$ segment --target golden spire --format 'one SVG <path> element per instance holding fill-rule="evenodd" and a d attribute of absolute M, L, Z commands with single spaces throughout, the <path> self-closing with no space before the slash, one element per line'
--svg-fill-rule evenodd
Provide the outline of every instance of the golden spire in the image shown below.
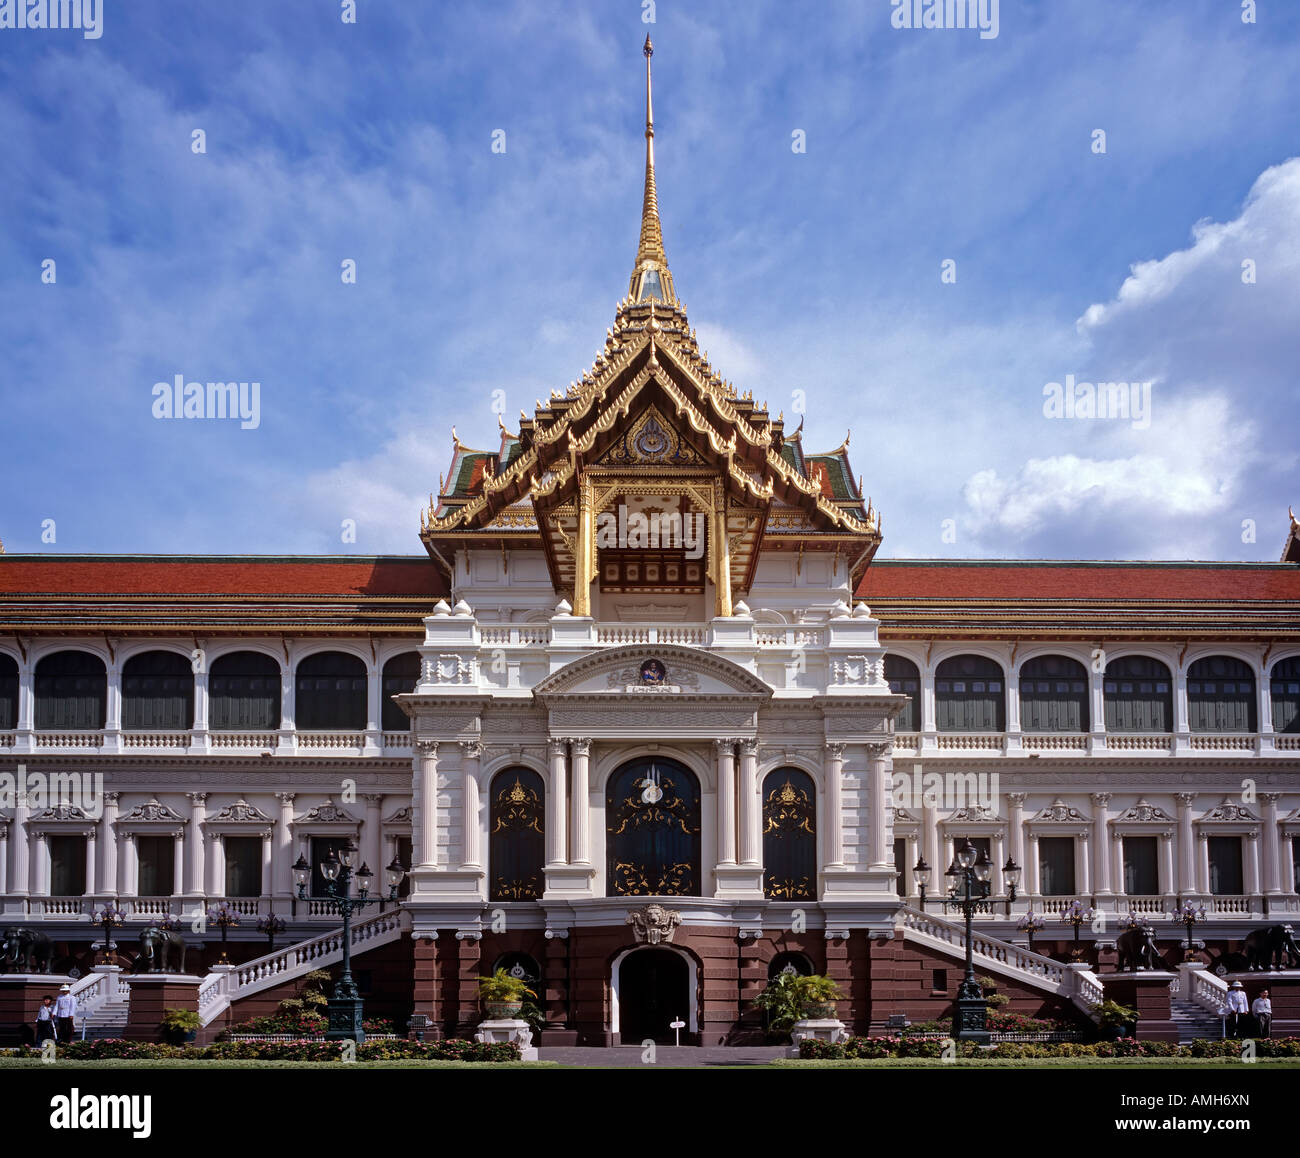
<path fill-rule="evenodd" d="M 653 46 L 648 34 L 643 49 L 646 60 L 646 162 L 644 195 L 641 228 L 635 267 L 630 282 L 630 296 L 633 302 L 649 299 L 675 303 L 672 279 L 663 245 L 658 209 L 654 162 L 653 140 L 654 136 L 651 81 L 651 61 Z"/>

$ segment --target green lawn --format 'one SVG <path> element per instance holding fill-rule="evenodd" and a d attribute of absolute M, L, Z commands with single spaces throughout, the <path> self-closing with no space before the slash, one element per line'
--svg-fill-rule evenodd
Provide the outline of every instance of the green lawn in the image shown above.
<path fill-rule="evenodd" d="M 885 1059 L 820 1059 L 816 1060 L 778 1059 L 769 1064 L 782 1068 L 827 1068 L 940 1069 L 957 1067 L 975 1069 L 1034 1069 L 1120 1067 L 1136 1069 L 1207 1069 L 1247 1071 L 1257 1069 L 1300 1068 L 1300 1058 L 1269 1058 L 1247 1063 L 1236 1059 L 1208 1058 L 1118 1058 L 956 1059 L 952 1061 L 924 1058 L 889 1058 Z"/>
<path fill-rule="evenodd" d="M 211 1060 L 150 1059 L 144 1060 L 59 1060 L 53 1063 L 45 1063 L 38 1059 L 10 1059 L 0 1059 L 0 1069 L 49 1069 L 57 1072 L 66 1069 L 251 1069 L 270 1068 L 312 1070 L 369 1069 L 477 1069 L 481 1070 L 559 1068 L 555 1062 L 524 1062 L 478 1063 L 454 1061 L 415 1060 L 361 1061 L 350 1063 L 330 1062 L 274 1061 L 245 1059 Z"/>

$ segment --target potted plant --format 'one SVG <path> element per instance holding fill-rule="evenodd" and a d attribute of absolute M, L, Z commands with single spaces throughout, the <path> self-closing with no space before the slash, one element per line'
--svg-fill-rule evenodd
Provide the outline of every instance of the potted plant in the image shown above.
<path fill-rule="evenodd" d="M 201 1024 L 200 1017 L 197 1011 L 184 1009 L 170 1008 L 164 1010 L 164 1016 L 160 1024 L 164 1040 L 170 1044 L 177 1045 L 189 1044 L 194 1042 Z"/>
<path fill-rule="evenodd" d="M 1092 1006 L 1092 1010 L 1097 1016 L 1097 1027 L 1103 1039 L 1111 1040 L 1135 1035 L 1138 1011 L 1113 1000 L 1105 1000 Z"/>
<path fill-rule="evenodd" d="M 513 976 L 504 968 L 498 968 L 492 976 L 479 976 L 479 994 L 489 1018 L 497 1020 L 517 1017 L 522 1008 L 525 998 L 538 996 L 522 978 Z"/>
<path fill-rule="evenodd" d="M 828 977 L 816 974 L 798 978 L 796 983 L 801 1000 L 804 1017 L 810 1019 L 826 1019 L 835 1017 L 835 1002 L 845 996 L 834 981 Z"/>

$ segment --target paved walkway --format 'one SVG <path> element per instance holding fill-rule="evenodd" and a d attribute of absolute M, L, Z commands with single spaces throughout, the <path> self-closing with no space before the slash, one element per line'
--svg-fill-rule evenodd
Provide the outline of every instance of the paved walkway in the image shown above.
<path fill-rule="evenodd" d="M 680 1047 L 661 1045 L 656 1047 L 654 1066 L 670 1068 L 686 1068 L 720 1066 L 760 1066 L 785 1055 L 785 1046 L 725 1047 Z M 641 1046 L 621 1046 L 617 1047 L 544 1047 L 539 1049 L 539 1060 L 559 1063 L 566 1066 L 606 1068 L 639 1068 L 650 1063 L 643 1060 L 643 1051 Z"/>

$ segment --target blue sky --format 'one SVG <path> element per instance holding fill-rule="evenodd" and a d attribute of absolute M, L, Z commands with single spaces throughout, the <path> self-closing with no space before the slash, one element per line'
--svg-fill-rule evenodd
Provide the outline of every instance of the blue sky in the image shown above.
<path fill-rule="evenodd" d="M 212 553 L 418 553 L 418 509 L 450 462 L 452 425 L 469 446 L 497 445 L 493 391 L 505 391 L 507 422 L 588 367 L 626 287 L 637 242 L 643 161 L 641 39 L 654 36 L 656 152 L 664 240 L 679 293 L 715 366 L 790 422 L 797 390 L 807 394 L 805 447 L 829 450 L 851 429 L 850 460 L 885 517 L 883 556 L 1276 559 L 1300 488 L 1296 410 L 1300 392 L 1300 3 L 1260 0 L 1257 24 L 1243 24 L 1237 0 L 1001 0 L 996 39 L 966 29 L 895 30 L 890 0 L 656 3 L 627 0 L 439 3 L 357 0 L 357 23 L 342 23 L 339 1 L 107 0 L 100 39 L 73 31 L 0 30 L 0 218 L 0 386 L 4 433 L 0 535 L 9 551 Z M 184 379 L 260 381 L 260 424 L 154 418 L 154 383 Z M 1150 422 L 1047 417 L 1043 387 L 1064 380 L 1150 382 Z M 342 283 L 343 260 L 357 262 L 356 284 Z"/>

